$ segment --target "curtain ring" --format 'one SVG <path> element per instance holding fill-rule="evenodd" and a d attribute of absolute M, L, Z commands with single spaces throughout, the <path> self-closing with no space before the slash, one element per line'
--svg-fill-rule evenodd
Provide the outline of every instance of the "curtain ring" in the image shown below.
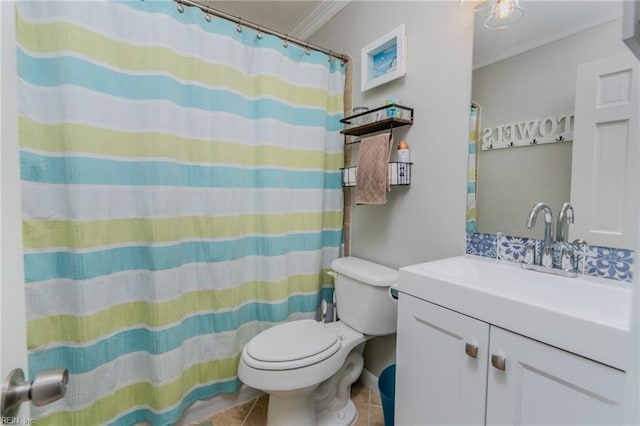
<path fill-rule="evenodd" d="M 346 62 L 344 58 L 342 58 L 341 61 L 341 65 L 343 68 L 346 64 Z"/>
<path fill-rule="evenodd" d="M 257 33 L 257 37 L 258 39 L 262 39 L 263 36 L 262 31 L 260 27 L 258 27 Z"/>
<path fill-rule="evenodd" d="M 309 56 L 311 54 L 309 46 L 309 44 L 307 41 L 305 53 Z"/>
<path fill-rule="evenodd" d="M 240 18 L 238 18 L 236 29 L 237 32 L 240 33 L 242 32 L 242 28 L 241 23 L 242 19 Z"/>
<path fill-rule="evenodd" d="M 205 16 L 204 14 L 205 19 L 207 22 L 211 22 L 212 18 L 212 16 L 207 12 L 205 12 Z"/>
<path fill-rule="evenodd" d="M 285 38 L 283 42 L 283 46 L 284 48 L 288 48 L 288 35 L 289 34 L 285 35 Z"/>
<path fill-rule="evenodd" d="M 180 3 L 178 3 L 177 9 L 179 13 L 183 13 L 184 12 L 184 8 L 182 4 Z"/>
<path fill-rule="evenodd" d="M 333 58 L 332 55 L 333 53 L 330 49 L 329 52 L 328 57 L 328 61 L 330 64 L 333 60 Z"/>

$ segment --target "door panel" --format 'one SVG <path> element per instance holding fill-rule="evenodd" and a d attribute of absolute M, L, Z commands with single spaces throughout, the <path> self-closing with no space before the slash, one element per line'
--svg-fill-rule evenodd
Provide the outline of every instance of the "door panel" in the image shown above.
<path fill-rule="evenodd" d="M 26 314 L 24 284 L 21 217 L 21 210 L 17 122 L 16 65 L 16 53 L 14 10 L 14 2 L 4 1 L 0 3 L 0 36 L 1 44 L 0 67 L 1 84 L 0 88 L 1 116 L 0 132 L 1 226 L 1 267 L 0 280 L 1 290 L 0 294 L 1 328 L 1 380 L 5 379 L 13 369 L 20 368 L 27 372 Z M 19 416 L 28 416 L 28 404 L 23 404 Z"/>
<path fill-rule="evenodd" d="M 496 327 L 492 327 L 490 337 L 491 354 L 502 355 L 506 361 L 504 371 L 488 366 L 487 425 L 597 425 L 622 424 L 625 383 L 625 374 L 621 371 Z"/>
<path fill-rule="evenodd" d="M 484 423 L 487 360 L 489 325 L 455 312 L 404 294 L 400 294 L 399 306 L 397 352 L 396 423 L 400 425 L 433 425 L 456 424 L 476 425 Z"/>
<path fill-rule="evenodd" d="M 572 161 L 571 202 L 576 212 L 575 224 L 570 227 L 571 239 L 583 238 L 593 245 L 632 249 L 636 248 L 637 226 L 637 201 L 638 169 L 636 161 L 638 149 L 640 102 L 639 65 L 631 53 L 625 54 L 580 65 L 577 73 L 574 134 Z"/>

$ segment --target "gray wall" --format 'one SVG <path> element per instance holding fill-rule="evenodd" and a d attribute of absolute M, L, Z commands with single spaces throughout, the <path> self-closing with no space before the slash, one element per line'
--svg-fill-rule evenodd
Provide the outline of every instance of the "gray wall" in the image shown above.
<path fill-rule="evenodd" d="M 458 2 L 374 2 L 356 1 L 351 3 L 311 38 L 312 42 L 340 52 L 348 53 L 354 60 L 354 106 L 363 105 L 370 107 L 383 105 L 386 98 L 396 97 L 404 104 L 415 108 L 415 122 L 413 126 L 394 131 L 395 142 L 404 139 L 409 143 L 413 165 L 411 187 L 392 187 L 386 206 L 353 206 L 352 226 L 352 255 L 393 267 L 399 267 L 463 254 L 465 250 L 465 228 L 467 148 L 468 123 L 471 83 L 473 18 L 470 7 L 458 8 Z M 408 43 L 408 71 L 405 77 L 361 94 L 360 89 L 360 49 L 401 24 L 404 24 Z M 385 365 L 394 362 L 395 336 L 370 341 L 365 352 L 365 368 L 377 375 Z"/>
<path fill-rule="evenodd" d="M 481 129 L 494 126 L 574 112 L 574 106 L 577 65 L 620 53 L 626 49 L 621 40 L 621 22 L 616 20 L 473 71 L 472 99 L 481 105 Z M 480 151 L 478 169 L 478 232 L 495 233 L 499 231 L 509 235 L 543 238 L 543 227 L 539 225 L 534 231 L 526 230 L 524 223 L 532 205 L 541 200 L 549 203 L 555 215 L 563 202 L 570 200 L 571 152 L 571 142 L 562 144 L 511 148 L 492 151 Z"/>

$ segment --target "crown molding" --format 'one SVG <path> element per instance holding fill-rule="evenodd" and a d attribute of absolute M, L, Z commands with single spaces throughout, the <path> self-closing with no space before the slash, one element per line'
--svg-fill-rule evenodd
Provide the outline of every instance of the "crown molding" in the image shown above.
<path fill-rule="evenodd" d="M 291 33 L 292 36 L 303 40 L 307 39 L 347 5 L 351 0 L 329 1 L 322 0 L 317 7 L 312 10 L 310 14 L 305 17 L 294 29 Z"/>
<path fill-rule="evenodd" d="M 473 65 L 474 70 L 525 52 L 544 45 L 557 41 L 561 39 L 612 21 L 620 18 L 620 14 L 615 14 L 617 15 L 608 16 L 577 26 L 543 39 L 535 40 L 529 43 L 510 49 L 504 50 L 497 53 L 482 56 L 478 58 L 474 58 Z"/>

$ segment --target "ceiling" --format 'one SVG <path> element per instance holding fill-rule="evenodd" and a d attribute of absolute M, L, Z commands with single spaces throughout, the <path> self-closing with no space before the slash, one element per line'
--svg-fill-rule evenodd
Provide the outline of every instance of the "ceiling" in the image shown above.
<path fill-rule="evenodd" d="M 573 34 L 614 19 L 622 15 L 622 2 L 608 0 L 602 1 L 521 0 L 520 4 L 525 12 L 524 17 L 513 25 L 501 30 L 491 30 L 484 27 L 483 23 L 488 14 L 488 10 L 480 11 L 475 14 L 474 37 L 474 68 L 478 68 Z"/>
<path fill-rule="evenodd" d="M 478 12 L 475 16 L 474 47 L 474 68 L 478 68 L 559 39 L 622 16 L 622 2 L 609 0 L 600 1 L 586 0 L 519 0 L 525 12 L 523 19 L 512 26 L 502 30 L 489 30 L 482 26 L 488 10 Z M 304 40 L 348 4 L 348 0 L 336 1 L 287 0 L 283 1 L 260 0 L 244 1 L 211 1 L 200 2 L 230 14 L 279 31 Z"/>

